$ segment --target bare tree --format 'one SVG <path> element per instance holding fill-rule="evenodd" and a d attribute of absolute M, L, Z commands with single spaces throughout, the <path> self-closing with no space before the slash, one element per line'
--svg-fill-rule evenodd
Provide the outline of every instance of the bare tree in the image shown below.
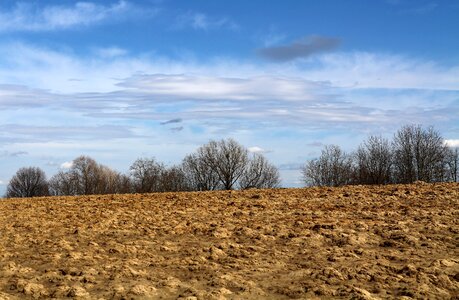
<path fill-rule="evenodd" d="M 80 156 L 73 160 L 71 172 L 77 184 L 76 189 L 78 195 L 103 194 L 103 176 L 101 168 L 95 160 L 87 156 Z"/>
<path fill-rule="evenodd" d="M 130 172 L 132 179 L 133 185 L 135 192 L 140 193 L 145 193 L 156 192 L 161 190 L 161 177 L 165 169 L 164 165 L 158 162 L 153 158 L 149 159 L 145 158 L 140 158 L 133 163 L 130 168 Z"/>
<path fill-rule="evenodd" d="M 458 182 L 459 176 L 459 147 L 454 147 L 456 148 L 448 148 L 447 154 L 446 157 L 446 163 L 448 167 L 448 180 L 455 182 Z"/>
<path fill-rule="evenodd" d="M 447 148 L 441 135 L 431 127 L 424 129 L 418 125 L 409 125 L 403 127 L 395 134 L 393 142 L 394 156 L 394 161 L 395 181 L 403 183 L 410 183 L 419 180 L 427 182 L 443 181 L 446 175 L 445 159 L 447 152 Z"/>
<path fill-rule="evenodd" d="M 118 179 L 117 189 L 116 193 L 122 194 L 126 194 L 133 193 L 134 191 L 133 183 L 132 182 L 131 178 L 127 175 L 123 174 L 119 174 Z"/>
<path fill-rule="evenodd" d="M 60 171 L 52 177 L 49 181 L 50 193 L 52 195 L 58 196 L 69 195 L 78 195 L 78 181 L 74 173 Z"/>
<path fill-rule="evenodd" d="M 132 191 L 131 184 L 129 177 L 107 167 L 99 164 L 99 171 L 100 173 L 98 177 L 99 179 L 99 183 L 97 186 L 98 190 L 97 191 L 98 194 L 110 194 L 129 193 Z"/>
<path fill-rule="evenodd" d="M 220 188 L 220 183 L 218 175 L 215 169 L 212 168 L 198 153 L 194 153 L 186 156 L 182 162 L 182 169 L 185 175 L 189 189 L 197 191 L 201 191 L 216 190 Z"/>
<path fill-rule="evenodd" d="M 45 196 L 49 195 L 48 185 L 45 174 L 40 168 L 36 167 L 20 168 L 8 183 L 6 197 L 12 198 L 13 197 L 26 197 Z"/>
<path fill-rule="evenodd" d="M 248 162 L 248 150 L 232 139 L 227 140 L 211 141 L 198 149 L 198 155 L 209 168 L 214 169 L 224 190 L 231 190 L 244 173 Z"/>
<path fill-rule="evenodd" d="M 128 192 L 131 190 L 125 185 L 129 183 L 124 176 L 106 166 L 99 164 L 93 159 L 87 156 L 79 156 L 73 160 L 71 168 L 67 172 L 60 171 L 50 179 L 50 190 L 53 195 L 80 195 L 103 194 L 108 194 L 124 192 Z M 120 190 L 122 186 L 124 190 Z"/>
<path fill-rule="evenodd" d="M 242 189 L 257 188 L 276 188 L 280 186 L 280 178 L 278 169 L 274 165 L 270 164 L 262 154 L 255 153 L 250 157 L 248 165 L 245 170 L 239 181 L 239 185 Z"/>
<path fill-rule="evenodd" d="M 259 154 L 255 154 L 250 157 L 247 149 L 232 139 L 211 141 L 197 149 L 196 153 L 186 156 L 182 163 L 182 168 L 188 182 L 188 188 L 192 190 L 212 190 L 221 189 L 230 190 L 238 187 L 243 189 L 252 188 L 271 188 L 280 186 L 279 172 L 276 167 L 269 163 L 263 155 Z"/>
<path fill-rule="evenodd" d="M 318 159 L 314 159 L 307 162 L 302 171 L 303 175 L 303 179 L 306 184 L 312 186 L 339 186 L 351 183 L 352 173 L 352 161 L 351 157 L 341 150 L 340 146 L 332 145 L 328 145 L 322 150 L 321 155 Z"/>
<path fill-rule="evenodd" d="M 173 166 L 164 170 L 161 175 L 161 179 L 160 187 L 161 191 L 167 192 L 188 191 L 189 187 L 185 173 L 180 166 Z"/>
<path fill-rule="evenodd" d="M 363 184 L 387 184 L 391 182 L 392 152 L 390 142 L 386 139 L 379 136 L 370 136 L 366 141 L 361 144 L 355 154 L 355 164 L 356 162 L 355 176 L 356 183 Z"/>

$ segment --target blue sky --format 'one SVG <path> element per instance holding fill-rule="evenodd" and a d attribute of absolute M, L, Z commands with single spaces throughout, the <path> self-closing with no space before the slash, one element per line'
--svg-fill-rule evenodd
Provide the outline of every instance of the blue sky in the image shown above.
<path fill-rule="evenodd" d="M 78 155 L 85 154 L 124 173 L 136 158 L 153 156 L 170 165 L 180 162 L 183 157 L 211 139 L 232 137 L 253 151 L 263 152 L 281 171 L 284 186 L 300 186 L 300 167 L 307 159 L 317 156 L 324 144 L 337 144 L 348 150 L 354 149 L 371 133 L 390 137 L 402 124 L 415 123 L 435 126 L 452 145 L 459 145 L 459 2 L 454 0 L 304 1 L 133 1 L 124 0 L 102 1 L 3 1 L 0 6 L 0 194 L 15 171 L 24 166 L 40 166 L 51 176 Z"/>

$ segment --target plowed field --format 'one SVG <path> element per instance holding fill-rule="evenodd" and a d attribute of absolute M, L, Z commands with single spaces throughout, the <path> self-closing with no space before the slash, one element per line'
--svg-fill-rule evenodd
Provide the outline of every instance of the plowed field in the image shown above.
<path fill-rule="evenodd" d="M 322 188 L 150 194 L 138 195 L 114 195 L 0 200 L 0 299 L 47 298 L 113 299 L 262 299 L 312 298 L 373 299 L 386 298 L 459 299 L 459 184 L 417 184 L 413 185 L 359 186 L 336 188 Z"/>

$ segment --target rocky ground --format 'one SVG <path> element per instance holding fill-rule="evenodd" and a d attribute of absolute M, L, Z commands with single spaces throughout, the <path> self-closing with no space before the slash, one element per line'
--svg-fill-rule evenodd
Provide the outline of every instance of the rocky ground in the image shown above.
<path fill-rule="evenodd" d="M 459 299 L 459 184 L 418 184 L 413 185 L 359 186 L 336 188 L 322 188 L 150 194 L 66 197 L 0 200 L 0 299 L 47 298 L 114 299 L 271 299 L 303 298 L 380 299 L 390 298 Z"/>

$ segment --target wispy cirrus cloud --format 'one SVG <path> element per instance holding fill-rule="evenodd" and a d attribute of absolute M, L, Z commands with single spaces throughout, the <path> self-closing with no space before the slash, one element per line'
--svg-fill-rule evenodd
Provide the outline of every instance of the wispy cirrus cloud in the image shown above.
<path fill-rule="evenodd" d="M 446 67 L 439 65 L 432 61 L 428 61 L 397 55 L 391 55 L 379 53 L 359 52 L 354 52 L 350 53 L 334 53 L 324 54 L 316 58 L 311 58 L 310 62 L 314 62 L 317 65 L 312 67 L 306 73 L 317 80 L 329 80 L 335 86 L 345 87 L 358 89 L 362 88 L 405 89 L 440 90 L 458 90 L 459 86 L 459 65 L 454 65 Z"/>
<path fill-rule="evenodd" d="M 205 76 L 185 74 L 155 74 L 153 75 L 142 75 L 134 76 L 119 84 L 119 86 L 130 89 L 134 88 L 146 94 L 150 94 L 160 96 L 174 95 L 177 99 L 184 99 L 207 100 L 213 99 L 218 100 L 236 100 L 279 99 L 295 101 L 296 100 L 310 100 L 314 90 L 327 83 L 309 81 L 298 78 L 293 78 L 272 76 L 234 77 Z"/>
<path fill-rule="evenodd" d="M 22 142 L 26 141 L 33 142 L 64 141 L 87 140 L 91 140 L 125 138 L 133 137 L 134 135 L 130 128 L 112 125 L 88 126 L 40 126 L 17 124 L 7 124 L 3 125 L 0 125 L 0 143 L 4 142 L 3 137 L 15 137 L 17 142 Z M 20 150 L 19 152 L 14 152 L 18 155 L 23 154 Z"/>
<path fill-rule="evenodd" d="M 34 3 L 20 2 L 16 3 L 11 9 L 7 10 L 6 9 L 0 10 L 0 32 L 11 31 L 50 31 L 74 28 L 79 28 L 82 26 L 88 26 L 111 20 L 122 18 L 137 11 L 133 5 L 128 2 L 123 0 L 106 5 L 103 5 L 92 2 L 77 2 L 72 5 L 56 5 L 40 6 Z"/>
<path fill-rule="evenodd" d="M 404 15 L 424 15 L 432 12 L 437 9 L 440 5 L 439 1 L 423 0 L 419 1 L 395 0 L 386 0 L 386 4 L 387 3 L 396 7 L 398 13 Z"/>
<path fill-rule="evenodd" d="M 439 7 L 439 4 L 435 2 L 431 2 L 423 4 L 414 7 L 408 8 L 405 9 L 400 12 L 403 14 L 408 14 L 423 15 L 429 13 L 433 11 Z"/>
<path fill-rule="evenodd" d="M 107 58 L 111 59 L 117 57 L 124 56 L 128 54 L 128 51 L 125 49 L 115 46 L 110 46 L 112 47 L 98 48 L 94 49 L 94 52 L 98 57 L 103 58 Z"/>
<path fill-rule="evenodd" d="M 176 24 L 174 26 L 175 29 L 182 29 L 191 28 L 195 30 L 203 30 L 205 31 L 217 29 L 222 29 L 235 30 L 239 29 L 239 25 L 231 19 L 227 17 L 213 17 L 203 13 L 197 12 L 188 12 L 178 16 L 176 20 Z"/>
<path fill-rule="evenodd" d="M 110 124 L 114 119 L 133 120 L 154 120 L 158 123 L 181 119 L 192 120 L 244 120 L 227 126 L 241 126 L 245 122 L 259 122 L 262 126 L 288 124 L 299 127 L 308 124 L 340 124 L 356 123 L 389 124 L 402 115 L 405 121 L 422 122 L 432 117 L 448 120 L 454 118 L 453 112 L 458 110 L 456 99 L 459 88 L 459 67 L 442 67 L 430 62 L 419 61 L 398 56 L 363 53 L 344 53 L 322 54 L 310 60 L 308 68 L 304 68 L 301 63 L 291 66 L 257 66 L 239 62 L 211 61 L 203 65 L 193 62 L 133 57 L 129 54 L 109 60 L 80 58 L 67 53 L 16 44 L 11 46 L 0 45 L 0 52 L 10 61 L 0 71 L 0 82 L 27 82 L 29 86 L 5 84 L 0 86 L 0 107 L 4 110 L 15 110 L 19 108 L 61 110 L 88 117 L 98 121 L 105 120 Z M 115 127 L 107 136 L 117 136 Z M 236 63 L 239 68 L 229 68 Z M 119 134 L 130 134 L 121 130 Z M 379 99 L 374 102 L 367 99 Z M 79 136 L 78 132 L 69 131 Z"/>
<path fill-rule="evenodd" d="M 36 108 L 50 105 L 53 101 L 54 95 L 51 94 L 41 89 L 31 88 L 23 85 L 7 84 L 0 84 L 0 109 L 18 109 L 26 107 L 30 108 L 34 107 Z"/>
<path fill-rule="evenodd" d="M 26 155 L 29 153 L 25 151 L 16 151 L 12 152 L 8 151 L 3 151 L 1 152 L 0 153 L 0 157 L 12 157 L 12 158 L 21 156 Z"/>
<path fill-rule="evenodd" d="M 219 98 L 242 99 L 265 98 L 270 95 L 280 99 L 307 99 L 309 92 L 319 88 L 335 87 L 355 89 L 365 88 L 443 90 L 457 90 L 459 86 L 459 66 L 442 66 L 433 62 L 396 55 L 361 52 L 345 52 L 322 54 L 310 58 L 305 62 L 301 61 L 286 65 L 259 65 L 227 59 L 210 60 L 203 62 L 180 60 L 172 60 L 162 57 L 136 56 L 128 55 L 116 56 L 112 59 L 79 57 L 71 53 L 20 43 L 0 44 L 0 54 L 2 58 L 0 72 L 0 84 L 4 84 L 0 92 L 7 89 L 14 96 L 14 89 L 27 83 L 28 93 L 39 97 L 24 97 L 24 101 L 46 97 L 39 93 L 37 89 L 54 91 L 61 93 L 97 93 L 112 92 L 122 89 L 141 91 L 147 95 L 172 95 L 205 99 Z M 22 87 L 22 95 L 26 92 Z"/>
<path fill-rule="evenodd" d="M 137 57 L 127 53 L 109 60 L 99 57 L 89 59 L 68 53 L 21 44 L 0 45 L 0 52 L 7 61 L 0 70 L 0 83 L 21 82 L 29 85 L 0 84 L 0 109 L 5 112 L 0 141 L 7 144 L 29 141 L 41 142 L 55 140 L 63 141 L 132 138 L 141 138 L 153 132 L 183 132 L 191 138 L 194 132 L 225 134 L 288 126 L 292 131 L 310 127 L 323 129 L 349 127 L 365 132 L 370 128 L 383 126 L 396 127 L 403 122 L 430 124 L 433 120 L 447 124 L 458 120 L 459 66 L 442 67 L 434 63 L 399 56 L 370 53 L 344 53 L 320 54 L 305 62 L 301 61 L 286 65 L 255 65 L 244 62 L 220 60 L 202 62 L 170 60 L 165 58 Z M 174 125 L 160 127 L 160 123 Z M 48 117 L 34 120 L 40 115 Z M 179 124 L 181 120 L 187 120 L 186 124 Z M 154 131 L 150 126 L 158 126 Z"/>
<path fill-rule="evenodd" d="M 290 61 L 299 58 L 307 58 L 312 55 L 336 49 L 341 43 L 340 39 L 336 38 L 321 36 L 311 36 L 307 37 L 304 37 L 288 45 L 276 46 L 271 46 L 263 48 L 258 49 L 257 52 L 258 55 L 269 60 L 280 62 Z"/>

